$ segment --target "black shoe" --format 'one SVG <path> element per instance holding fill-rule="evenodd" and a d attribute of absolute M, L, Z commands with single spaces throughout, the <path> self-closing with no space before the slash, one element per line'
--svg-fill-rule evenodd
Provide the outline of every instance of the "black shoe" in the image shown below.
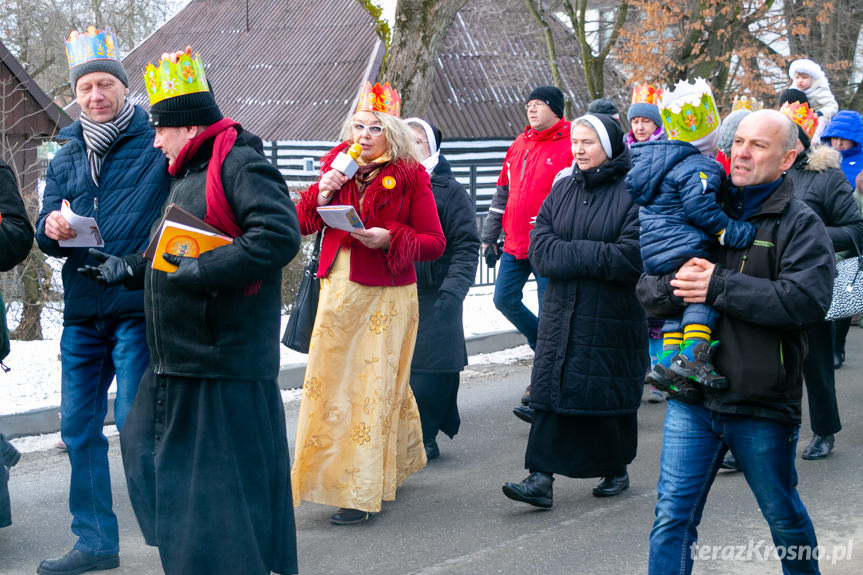
<path fill-rule="evenodd" d="M 344 508 L 340 508 L 338 512 L 332 515 L 330 519 L 331 523 L 337 525 L 349 525 L 358 524 L 368 520 L 374 516 L 372 513 L 354 509 Z"/>
<path fill-rule="evenodd" d="M 108 555 L 94 555 L 73 549 L 62 557 L 51 559 L 47 559 L 41 562 L 37 569 L 38 575 L 78 575 L 86 572 L 100 570 L 107 570 L 119 567 L 119 558 L 118 554 Z"/>
<path fill-rule="evenodd" d="M 534 419 L 534 409 L 520 405 L 513 408 L 513 412 L 516 417 L 525 422 L 532 424 Z"/>
<path fill-rule="evenodd" d="M 837 369 L 841 368 L 844 362 L 844 353 L 839 353 L 841 352 L 834 351 L 833 356 L 833 369 Z"/>
<path fill-rule="evenodd" d="M 593 495 L 597 497 L 606 497 L 615 496 L 621 493 L 629 487 L 629 482 L 628 473 L 624 471 L 624 474 L 619 476 L 614 476 L 604 477 L 600 483 L 592 489 Z"/>
<path fill-rule="evenodd" d="M 834 444 L 834 436 L 832 435 L 821 436 L 817 434 L 814 434 L 809 444 L 804 450 L 802 454 L 802 458 L 808 460 L 819 460 L 828 456 L 832 451 Z"/>
<path fill-rule="evenodd" d="M 13 445 L 4 439 L 0 443 L 0 465 L 4 464 L 10 468 L 15 466 L 20 459 L 21 454 Z"/>
<path fill-rule="evenodd" d="M 427 460 L 428 461 L 438 458 L 440 454 L 438 445 L 436 440 L 432 440 L 424 444 Z"/>
<path fill-rule="evenodd" d="M 534 506 L 542 508 L 551 508 L 553 500 L 553 483 L 554 479 L 552 475 L 542 472 L 532 472 L 529 476 L 519 483 L 507 482 L 502 486 L 502 490 L 505 496 L 513 500 L 527 503 Z"/>
<path fill-rule="evenodd" d="M 727 451 L 719 468 L 732 471 L 740 471 L 741 469 L 739 463 L 731 452 L 732 451 Z"/>
<path fill-rule="evenodd" d="M 525 406 L 529 406 L 530 396 L 530 391 L 531 387 L 532 386 L 528 385 L 525 390 L 521 398 L 521 404 Z"/>

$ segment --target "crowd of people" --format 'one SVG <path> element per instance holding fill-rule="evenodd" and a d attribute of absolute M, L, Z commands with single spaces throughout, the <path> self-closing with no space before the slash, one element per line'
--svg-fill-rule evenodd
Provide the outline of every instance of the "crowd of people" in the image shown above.
<path fill-rule="evenodd" d="M 167 52 L 144 72 L 151 111 L 128 102 L 128 80 L 112 30 L 91 28 L 66 41 L 71 84 L 82 116 L 58 136 L 66 142 L 48 165 L 43 203 L 34 231 L 41 251 L 65 259 L 61 429 L 71 465 L 69 505 L 76 542 L 68 554 L 39 563 L 39 575 L 72 575 L 119 566 L 119 529 L 112 507 L 107 440 L 102 432 L 111 380 L 118 379 L 114 408 L 129 496 L 146 543 L 157 547 L 165 574 L 298 572 L 294 507 L 306 501 L 332 506 L 334 525 L 367 524 L 410 476 L 440 455 L 437 434 L 457 435 L 459 374 L 467 363 L 461 309 L 482 253 L 488 266 L 498 265 L 493 302 L 535 350 L 531 380 L 513 414 L 531 424 L 524 455 L 527 478 L 502 485 L 505 497 L 541 508 L 552 508 L 554 476 L 599 478 L 594 496 L 616 497 L 631 485 L 627 467 L 638 451 L 638 409 L 647 383 L 649 402 L 667 402 L 655 519 L 650 535 L 649 573 L 689 573 L 705 500 L 720 467 L 742 470 L 778 546 L 816 548 L 815 530 L 796 489 L 795 457 L 805 380 L 813 435 L 802 457 L 816 460 L 829 456 L 841 427 L 832 372 L 844 363 L 844 344 L 850 320 L 828 322 L 835 258 L 857 253 L 863 243 L 861 204 L 863 125 L 856 111 L 839 110 L 821 67 L 807 59 L 793 61 L 776 111 L 741 97 L 723 122 L 707 82 L 681 82 L 672 89 L 635 85 L 625 128 L 615 104 L 603 97 L 570 122 L 564 118 L 564 94 L 554 86 L 538 86 L 525 97 L 527 125 L 508 150 L 481 235 L 475 222 L 475 208 L 441 152 L 442 132 L 424 118 L 401 119 L 401 97 L 389 84 L 366 84 L 342 129 L 341 142 L 321 159 L 320 178 L 293 204 L 283 177 L 256 148 L 257 138 L 219 110 L 199 57 L 190 50 Z M 304 381 L 292 466 L 278 381 L 281 269 L 299 252 L 301 235 L 320 234 L 320 292 Z M 8 168 L 0 164 L 0 269 L 9 269 L 25 258 L 34 234 Z M 225 245 L 198 252 L 185 244 L 154 251 L 166 209 L 176 207 L 225 236 Z M 6 481 L 20 454 L 0 434 L 0 528 L 12 522 Z M 104 242 L 85 244 L 64 215 L 64 205 L 79 215 L 96 217 Z M 326 225 L 320 212 L 328 205 L 353 208 L 361 224 L 348 231 Z M 783 573 L 819 573 L 815 556 L 782 557 Z M 540 313 L 534 315 L 521 301 L 529 276 L 536 278 Z M 353 147 L 355 171 L 348 175 L 341 159 Z"/>

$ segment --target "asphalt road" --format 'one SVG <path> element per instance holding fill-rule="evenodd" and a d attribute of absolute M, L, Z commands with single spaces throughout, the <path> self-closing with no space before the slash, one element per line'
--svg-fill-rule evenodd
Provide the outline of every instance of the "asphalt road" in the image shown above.
<path fill-rule="evenodd" d="M 653 518 L 664 405 L 643 404 L 639 412 L 639 455 L 630 467 L 631 489 L 612 499 L 595 499 L 590 493 L 595 480 L 557 479 L 554 485 L 554 508 L 547 511 L 510 501 L 501 494 L 502 482 L 524 478 L 523 455 L 529 427 L 510 414 L 530 375 L 528 365 L 494 365 L 470 369 L 463 375 L 460 401 L 463 424 L 457 439 L 440 438 L 441 458 L 407 480 L 394 502 L 384 504 L 382 513 L 360 526 L 334 527 L 327 520 L 334 509 L 307 503 L 297 509 L 301 574 L 471 574 L 557 574 L 618 575 L 646 573 L 648 537 Z M 863 572 L 863 335 L 863 329 L 852 326 L 847 348 L 848 364 L 836 372 L 839 402 L 844 428 L 829 459 L 817 462 L 798 460 L 801 496 L 814 522 L 819 541 L 831 559 L 821 561 L 823 574 L 858 575 Z M 13 526 L 0 531 L 0 575 L 31 575 L 42 558 L 62 555 L 74 544 L 67 507 L 68 460 L 62 452 L 27 453 L 12 471 Z M 721 472 L 709 496 L 698 544 L 717 546 L 717 559 L 696 561 L 695 574 L 747 575 L 782 572 L 777 561 L 759 559 L 770 542 L 769 531 L 741 473 Z M 110 442 L 115 506 L 121 527 L 121 567 L 111 574 L 146 575 L 162 573 L 156 550 L 145 546 L 134 519 L 125 488 L 116 437 Z M 292 440 L 296 425 L 296 405 L 288 406 L 288 432 Z M 812 434 L 804 420 L 798 453 Z M 743 550 L 752 549 L 749 560 L 729 559 L 728 553 L 747 555 Z M 576 440 L 597 441 L 602 438 L 589 437 Z"/>

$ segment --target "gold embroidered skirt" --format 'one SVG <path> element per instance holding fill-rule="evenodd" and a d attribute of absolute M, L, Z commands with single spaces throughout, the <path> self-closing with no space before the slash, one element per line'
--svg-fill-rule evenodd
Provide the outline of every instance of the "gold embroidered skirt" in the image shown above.
<path fill-rule="evenodd" d="M 298 506 L 302 500 L 371 512 L 379 512 L 382 500 L 394 501 L 396 488 L 411 474 L 425 466 L 426 460 L 417 405 L 409 385 L 410 366 L 417 332 L 418 310 L 416 285 L 384 287 L 366 286 L 349 281 L 350 251 L 342 250 L 337 256 L 329 277 L 321 280 L 320 298 L 303 386 L 292 474 L 293 501 Z"/>

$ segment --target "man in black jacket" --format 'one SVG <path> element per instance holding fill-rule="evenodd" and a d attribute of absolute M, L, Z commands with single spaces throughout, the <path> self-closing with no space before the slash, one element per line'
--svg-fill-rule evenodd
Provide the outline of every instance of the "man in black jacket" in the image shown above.
<path fill-rule="evenodd" d="M 290 467 L 283 406 L 278 385 L 281 270 L 299 250 L 300 238 L 297 216 L 284 180 L 277 169 L 245 143 L 240 125 L 222 115 L 206 85 L 202 64 L 188 53 L 166 54 L 154 74 L 150 121 L 156 131 L 154 146 L 166 155 L 173 180 L 167 204 L 174 203 L 234 239 L 232 243 L 189 257 L 168 248 L 163 258 L 177 268 L 169 273 L 151 267 L 140 254 L 107 258 L 101 266 L 88 270 L 95 281 L 143 288 L 151 362 L 120 437 L 131 502 L 147 543 L 157 546 L 166 575 L 197 573 L 215 575 L 297 573 L 296 538 L 290 483 Z M 190 79 L 183 95 L 162 94 L 157 88 L 181 78 Z"/>
<path fill-rule="evenodd" d="M 806 327 L 823 320 L 832 296 L 833 249 L 823 224 L 807 205 L 795 198 L 791 179 L 783 176 L 796 159 L 797 130 L 793 122 L 777 111 L 765 110 L 746 116 L 737 129 L 731 155 L 731 184 L 722 190 L 720 203 L 729 214 L 753 223 L 758 230 L 752 246 L 745 250 L 719 249 L 715 263 L 693 258 L 675 273 L 664 277 L 643 276 L 638 285 L 638 297 L 650 314 L 665 318 L 687 303 L 704 302 L 721 311 L 716 338 L 723 342 L 715 357 L 716 369 L 728 377 L 729 388 L 721 390 L 704 389 L 705 400 L 698 406 L 670 400 L 665 423 L 655 522 L 650 537 L 649 574 L 690 573 L 695 557 L 710 557 L 699 553 L 696 533 L 708 492 L 727 450 L 733 451 L 761 508 L 786 573 L 818 573 L 815 531 L 796 490 L 795 452 L 801 415 L 802 369 L 807 347 Z"/>

